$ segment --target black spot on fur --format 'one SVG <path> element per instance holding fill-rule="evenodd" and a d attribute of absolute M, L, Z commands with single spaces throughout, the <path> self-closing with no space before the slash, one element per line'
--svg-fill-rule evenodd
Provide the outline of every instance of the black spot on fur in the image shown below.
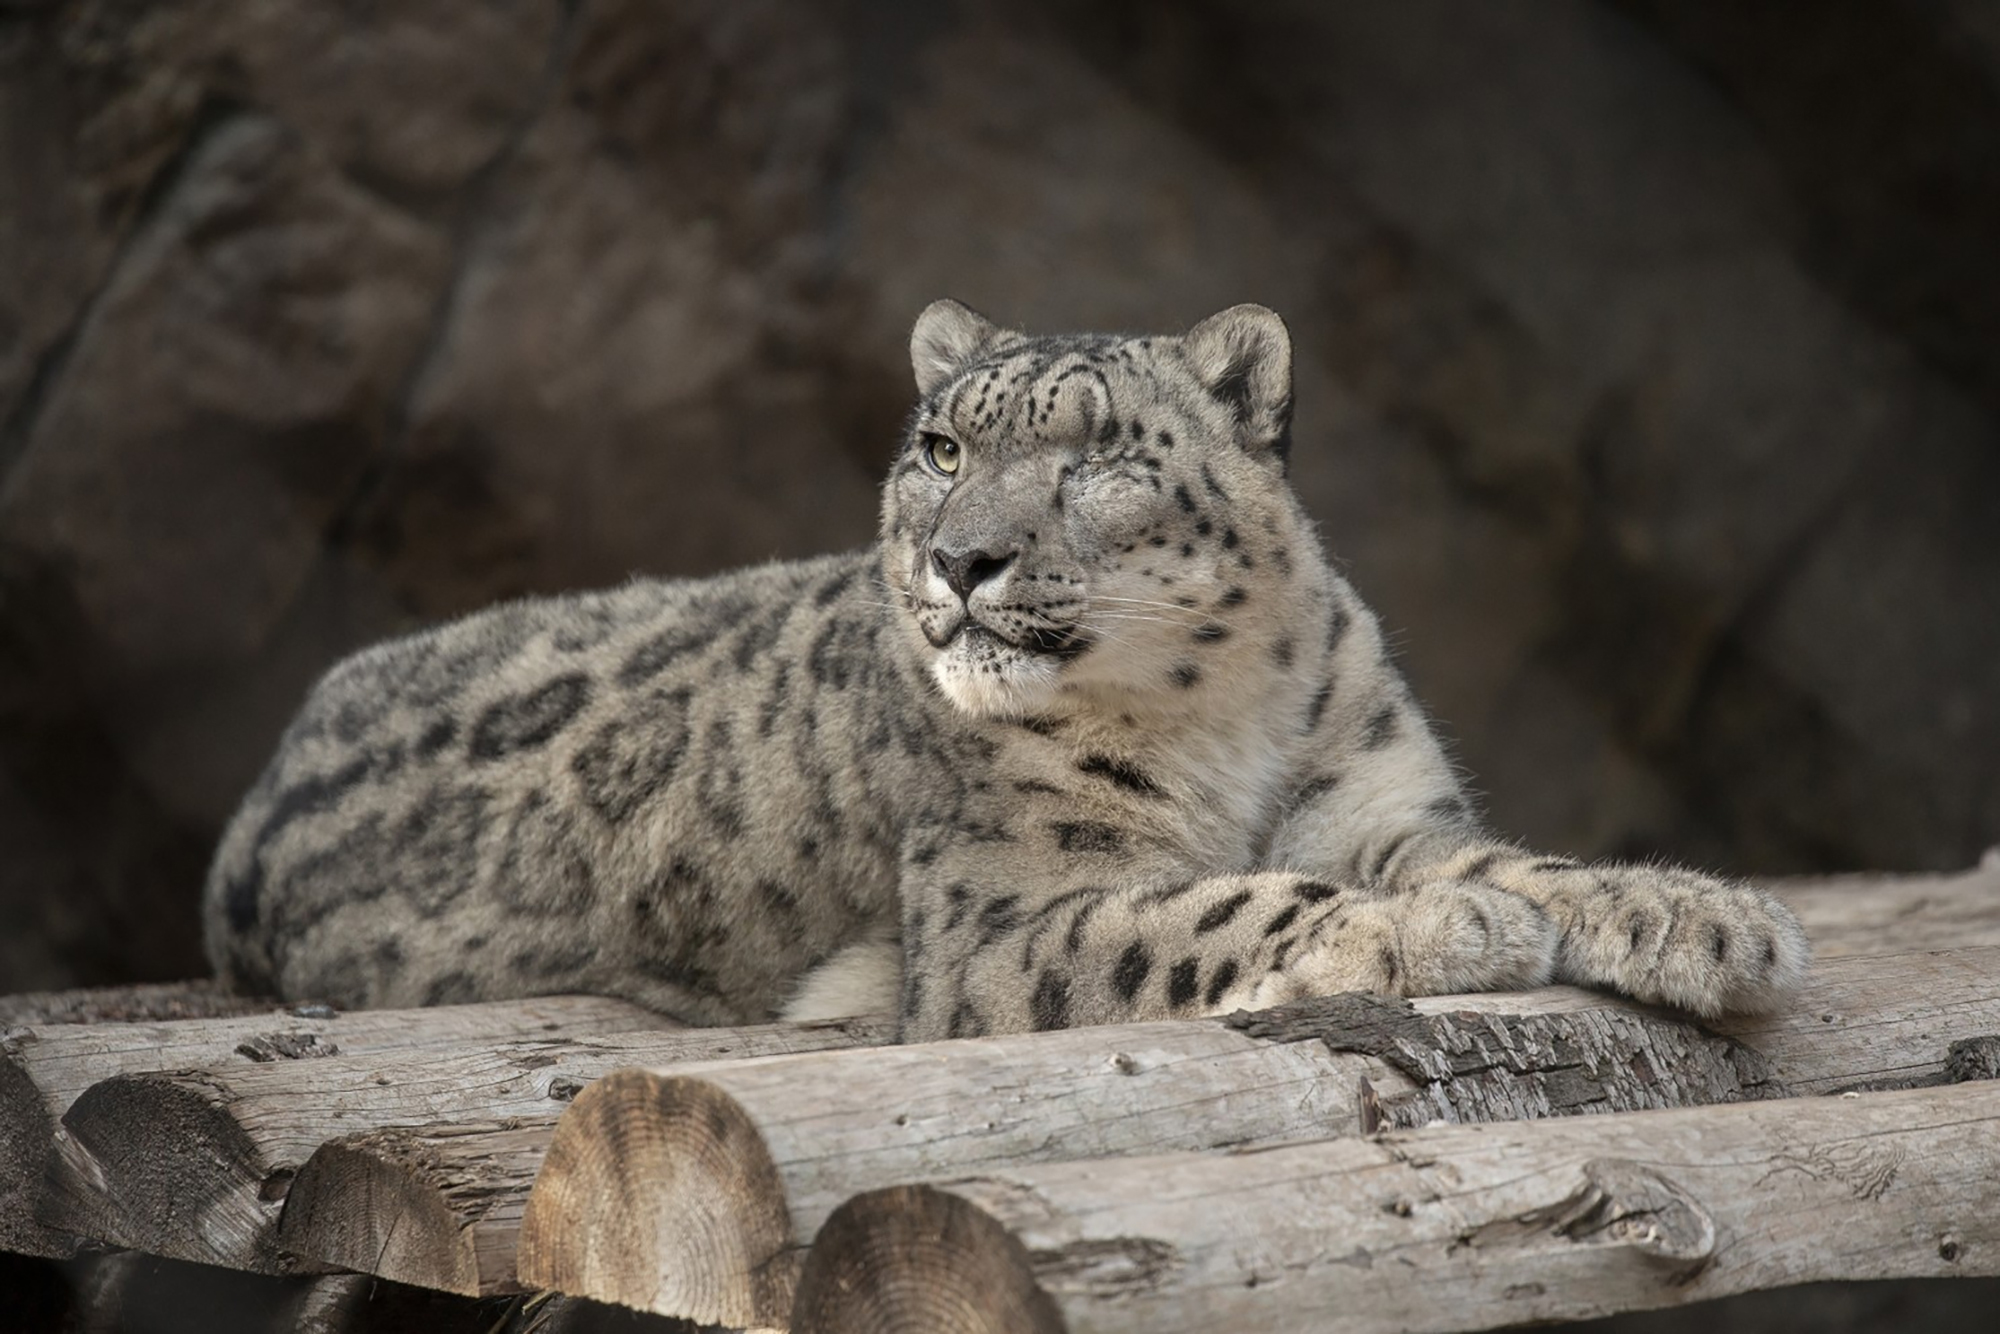
<path fill-rule="evenodd" d="M 734 666 L 740 671 L 749 671 L 774 647 L 793 609 L 788 601 L 772 609 L 767 615 L 750 623 L 738 639 L 733 656 Z"/>
<path fill-rule="evenodd" d="M 1336 606 L 1330 612 L 1326 642 L 1326 648 L 1329 653 L 1333 652 L 1339 645 L 1351 623 L 1351 616 L 1344 607 Z"/>
<path fill-rule="evenodd" d="M 1167 993 L 1170 1005 L 1176 1009 L 1184 1007 L 1193 1001 L 1198 993 L 1198 963 L 1193 957 L 1186 957 L 1177 962 L 1170 971 Z"/>
<path fill-rule="evenodd" d="M 668 785 L 685 755 L 688 742 L 687 715 L 692 693 L 684 689 L 654 692 L 645 699 L 639 719 L 623 718 L 606 722 L 572 758 L 571 767 L 587 803 L 609 824 L 619 825 Z"/>
<path fill-rule="evenodd" d="M 840 596 L 851 584 L 857 572 L 850 568 L 830 580 L 815 593 L 813 602 L 816 607 L 825 608 Z"/>
<path fill-rule="evenodd" d="M 1341 892 L 1338 888 L 1323 882 L 1311 881 L 1302 881 L 1293 887 L 1293 894 L 1303 902 L 1316 903 L 1327 901 L 1337 896 Z"/>
<path fill-rule="evenodd" d="M 1125 841 L 1123 832 L 1114 826 L 1097 822 L 1080 821 L 1055 823 L 1049 827 L 1057 839 L 1060 850 L 1067 852 L 1100 853 L 1110 854 L 1123 851 Z"/>
<path fill-rule="evenodd" d="M 331 808 L 369 776 L 375 764 L 372 756 L 364 754 L 329 774 L 309 777 L 287 788 L 274 800 L 253 841 L 254 848 L 259 854 L 275 836 L 296 819 Z"/>
<path fill-rule="evenodd" d="M 1179 688 L 1188 689 L 1194 687 L 1201 679 L 1200 669 L 1191 663 L 1182 663 L 1174 668 L 1170 674 L 1171 679 Z"/>
<path fill-rule="evenodd" d="M 1226 608 L 1238 606 L 1247 601 L 1248 595 L 1245 589 L 1240 586 L 1232 586 L 1224 592 L 1219 601 L 1219 606 Z"/>
<path fill-rule="evenodd" d="M 1267 937 L 1275 935 L 1291 926 L 1301 911 L 1300 905 L 1296 903 L 1289 905 L 1270 920 L 1262 933 Z"/>
<path fill-rule="evenodd" d="M 1497 852 L 1486 852 L 1479 856 L 1458 874 L 1460 879 L 1471 881 L 1479 880 L 1500 860 L 1501 854 Z"/>
<path fill-rule="evenodd" d="M 1290 668 L 1295 662 L 1295 643 L 1290 637 L 1284 637 L 1274 642 L 1270 651 L 1273 662 L 1281 668 Z"/>
<path fill-rule="evenodd" d="M 242 935 L 257 923 L 264 877 L 261 854 L 253 854 L 250 867 L 243 873 L 228 879 L 224 891 L 224 909 L 231 932 Z"/>
<path fill-rule="evenodd" d="M 1378 961 L 1383 971 L 1385 988 L 1393 990 L 1400 977 L 1400 964 L 1393 950 L 1385 946 L 1380 951 Z"/>
<path fill-rule="evenodd" d="M 1127 790 L 1143 796 L 1156 797 L 1161 796 L 1161 789 L 1148 775 L 1131 764 L 1103 755 L 1088 755 L 1078 762 L 1076 767 L 1080 772 L 1104 778 Z"/>
<path fill-rule="evenodd" d="M 1297 810 L 1309 805 L 1323 795 L 1338 786 L 1339 778 L 1333 775 L 1319 775 L 1307 780 L 1294 792 L 1286 804 L 1288 809 Z"/>
<path fill-rule="evenodd" d="M 1413 833 L 1405 832 L 1394 837 L 1382 847 L 1369 871 L 1367 878 L 1370 883 L 1376 883 L 1381 881 L 1394 859 L 1415 835 Z"/>
<path fill-rule="evenodd" d="M 523 799 L 508 821 L 493 889 L 500 901 L 518 913 L 547 919 L 570 917 L 589 907 L 597 895 L 597 872 L 583 840 L 579 838 L 569 803 L 555 801 L 538 789 Z M 485 814 L 483 801 L 466 808 L 461 848 L 447 842 L 440 849 L 440 859 L 463 863 L 469 873 L 475 864 L 470 854 Z"/>
<path fill-rule="evenodd" d="M 1070 990 L 1067 980 L 1052 969 L 1044 969 L 1041 973 L 1031 1000 L 1031 1015 L 1033 1028 L 1039 1032 L 1068 1027 L 1070 1010 Z"/>
<path fill-rule="evenodd" d="M 1711 951 L 1713 958 L 1719 963 L 1725 960 L 1729 952 L 1730 942 L 1726 930 L 1719 926 L 1712 928 Z"/>
<path fill-rule="evenodd" d="M 714 609 L 715 619 L 698 624 L 674 624 L 646 640 L 631 653 L 618 672 L 618 684 L 628 688 L 642 684 L 656 676 L 677 659 L 707 647 L 748 608 L 741 601 Z"/>
<path fill-rule="evenodd" d="M 1305 722 L 1305 730 L 1309 733 L 1318 727 L 1333 692 L 1333 683 L 1329 681 L 1320 687 L 1310 702 Z"/>
<path fill-rule="evenodd" d="M 1238 964 L 1235 958 L 1229 957 L 1222 960 L 1214 969 L 1204 996 L 1204 1003 L 1210 1006 L 1217 1004 L 1222 996 L 1238 976 Z"/>
<path fill-rule="evenodd" d="M 580 672 L 557 677 L 526 694 L 500 700 L 489 706 L 475 723 L 469 746 L 469 756 L 475 761 L 491 761 L 544 745 L 567 725 L 590 701 L 591 679 Z"/>
<path fill-rule="evenodd" d="M 509 966 L 516 974 L 541 980 L 575 978 L 594 960 L 596 953 L 595 945 L 582 945 L 533 947 L 518 951 L 509 958 Z"/>
<path fill-rule="evenodd" d="M 852 623 L 837 619 L 829 621 L 815 640 L 808 653 L 808 666 L 815 681 L 820 685 L 835 689 L 845 689 L 864 673 L 866 660 L 861 641 L 865 632 Z"/>
<path fill-rule="evenodd" d="M 1225 549 L 1234 549 L 1239 545 L 1240 539 L 1234 527 L 1225 527 L 1222 544 Z"/>
<path fill-rule="evenodd" d="M 1577 869 L 1579 864 L 1575 859 L 1566 857 L 1540 858 L 1527 869 L 1532 873 L 1543 874 Z"/>
<path fill-rule="evenodd" d="M 1060 796 L 1065 795 L 1061 789 L 1049 783 L 1039 780 L 1017 780 L 1013 785 L 1016 791 L 1026 794 L 1042 794 Z"/>
<path fill-rule="evenodd" d="M 1147 890 L 1135 900 L 1133 906 L 1140 908 L 1147 908 L 1171 902 L 1192 892 L 1196 882 L 1189 880 L 1181 880 Z"/>
<path fill-rule="evenodd" d="M 1201 464 L 1200 474 L 1205 487 L 1217 500 L 1227 502 L 1229 498 L 1228 494 L 1215 478 L 1208 464 Z"/>
<path fill-rule="evenodd" d="M 1133 941 L 1121 955 L 1112 975 L 1113 987 L 1121 999 L 1128 1003 L 1132 1002 L 1149 974 L 1152 964 L 1150 953 L 1143 942 Z"/>
<path fill-rule="evenodd" d="M 416 745 L 416 755 L 421 760 L 431 759 L 448 747 L 457 739 L 458 727 L 455 719 L 444 717 L 436 720 L 421 734 Z"/>
<path fill-rule="evenodd" d="M 954 1039 L 984 1036 L 988 1031 L 986 1022 L 968 1001 L 962 1000 L 955 1007 L 947 1029 L 947 1036 Z"/>
<path fill-rule="evenodd" d="M 1231 634 L 1228 626 L 1214 622 L 1209 622 L 1193 629 L 1192 636 L 1196 641 L 1204 643 L 1215 643 L 1227 638 Z"/>
<path fill-rule="evenodd" d="M 435 979 L 426 991 L 422 1004 L 427 1007 L 432 1006 L 469 1003 L 480 999 L 477 983 L 469 974 L 462 972 L 453 972 Z"/>
<path fill-rule="evenodd" d="M 702 763 L 695 776 L 695 795 L 698 804 L 725 839 L 741 838 L 747 826 L 744 805 L 744 775 L 734 762 L 733 729 L 727 719 L 717 719 L 709 729 Z"/>
<path fill-rule="evenodd" d="M 1177 484 L 1173 492 L 1176 502 L 1184 512 L 1193 513 L 1197 508 L 1196 503 L 1184 484 Z"/>
<path fill-rule="evenodd" d="M 1253 896 L 1246 888 L 1237 892 L 1211 906 L 1198 920 L 1195 927 L 1195 935 L 1207 934 L 1227 924 Z"/>
<path fill-rule="evenodd" d="M 1399 716 L 1395 705 L 1387 705 L 1380 709 L 1368 722 L 1361 742 L 1363 750 L 1372 751 L 1383 749 L 1395 739 L 1399 729 Z"/>
<path fill-rule="evenodd" d="M 1766 970 L 1775 967 L 1778 961 L 1778 951 L 1774 937 L 1767 936 L 1762 938 L 1761 960 Z"/>
<path fill-rule="evenodd" d="M 1005 895 L 990 900 L 981 907 L 978 916 L 981 944 L 989 944 L 998 938 L 1012 932 L 1019 925 L 1018 895 Z"/>
<path fill-rule="evenodd" d="M 1647 937 L 1653 926 L 1651 918 L 1644 914 L 1635 914 L 1628 920 L 1628 951 L 1636 952 Z"/>

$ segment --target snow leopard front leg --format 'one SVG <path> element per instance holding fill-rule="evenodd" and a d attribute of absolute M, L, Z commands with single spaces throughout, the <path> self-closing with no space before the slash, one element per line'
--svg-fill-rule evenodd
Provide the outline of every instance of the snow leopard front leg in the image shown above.
<path fill-rule="evenodd" d="M 1146 841 L 1142 822 L 1087 819 L 1053 807 L 1017 816 L 1005 827 L 1008 843 L 996 844 L 991 824 L 920 833 L 905 852 L 903 881 L 901 1030 L 905 1042 L 1223 1012 L 1301 994 L 1361 990 L 1422 994 L 1528 986 L 1548 980 L 1554 935 L 1546 914 L 1525 898 L 1487 886 L 1440 882 L 1391 897 L 1293 870 L 1193 875 L 1168 847 Z"/>
<path fill-rule="evenodd" d="M 1328 685 L 1311 719 L 1314 762 L 1301 774 L 1265 864 L 1310 870 L 1373 898 L 1408 904 L 1397 929 L 1419 937 L 1451 934 L 1419 906 L 1446 889 L 1455 894 L 1501 894 L 1533 905 L 1554 928 L 1552 978 L 1557 981 L 1609 988 L 1642 1001 L 1669 1004 L 1705 1015 L 1768 1010 L 1803 979 L 1811 955 L 1805 934 L 1790 909 L 1755 887 L 1664 864 L 1592 863 L 1527 851 L 1484 830 L 1408 689 L 1387 661 L 1373 617 L 1342 590 L 1328 647 Z M 1344 970 L 1336 949 L 1331 956 L 1276 971 L 1257 997 L 1267 1003 L 1323 989 L 1323 979 Z"/>

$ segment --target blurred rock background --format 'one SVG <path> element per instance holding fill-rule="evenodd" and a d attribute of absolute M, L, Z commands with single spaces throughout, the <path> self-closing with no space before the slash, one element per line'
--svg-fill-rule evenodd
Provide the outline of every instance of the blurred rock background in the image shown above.
<path fill-rule="evenodd" d="M 1283 311 L 1298 342 L 1297 481 L 1507 830 L 1567 851 L 1670 854 L 1741 872 L 1964 866 L 2000 833 L 2000 8 L 1988 0 L 1538 0 L 1537 4 L 1010 0 L 576 0 L 0 0 L 0 991 L 200 973 L 194 902 L 211 840 L 313 676 L 353 646 L 504 597 L 861 545 L 908 394 L 905 330 L 924 301 L 950 293 L 1023 327 L 1171 330 L 1241 299 Z"/>

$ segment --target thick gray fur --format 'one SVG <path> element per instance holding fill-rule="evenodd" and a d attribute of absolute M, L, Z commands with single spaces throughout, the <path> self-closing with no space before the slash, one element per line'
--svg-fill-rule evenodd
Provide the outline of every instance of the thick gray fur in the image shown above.
<path fill-rule="evenodd" d="M 1341 990 L 1418 994 L 1575 981 L 1708 1013 L 1769 1007 L 1804 975 L 1808 944 L 1792 915 L 1757 889 L 1662 865 L 1590 864 L 1527 852 L 1486 832 L 1386 650 L 1374 617 L 1333 569 L 1285 479 L 1292 354 L 1283 322 L 1263 307 L 1236 306 L 1175 337 L 1024 337 L 947 300 L 925 310 L 911 339 L 919 401 L 884 488 L 879 544 L 869 551 L 717 577 L 515 602 L 355 655 L 320 682 L 222 840 L 205 894 L 209 952 L 230 983 L 355 1006 L 423 1004 L 563 991 L 607 992 L 708 1025 L 896 1007 L 909 1040 L 1207 1012 Z"/>

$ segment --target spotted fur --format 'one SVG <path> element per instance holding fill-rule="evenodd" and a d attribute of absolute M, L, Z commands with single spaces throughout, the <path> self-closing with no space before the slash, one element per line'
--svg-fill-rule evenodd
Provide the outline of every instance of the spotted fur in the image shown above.
<path fill-rule="evenodd" d="M 230 982 L 353 1005 L 417 1004 L 579 989 L 621 995 L 703 1024 L 897 1007 L 906 1038 L 921 1039 L 1197 1013 L 1346 989 L 1415 994 L 1576 981 L 1706 1013 L 1769 1007 L 1803 975 L 1808 946 L 1791 914 L 1759 890 L 1664 865 L 1589 864 L 1527 852 L 1486 832 L 1386 651 L 1376 620 L 1327 561 L 1285 478 L 1292 354 L 1283 323 L 1262 307 L 1234 307 L 1175 337 L 1026 337 L 945 301 L 924 311 L 911 340 L 919 400 L 884 487 L 879 544 L 871 551 L 687 582 L 639 581 L 613 591 L 517 602 L 356 655 L 321 681 L 222 841 L 205 896 L 209 951 Z"/>

